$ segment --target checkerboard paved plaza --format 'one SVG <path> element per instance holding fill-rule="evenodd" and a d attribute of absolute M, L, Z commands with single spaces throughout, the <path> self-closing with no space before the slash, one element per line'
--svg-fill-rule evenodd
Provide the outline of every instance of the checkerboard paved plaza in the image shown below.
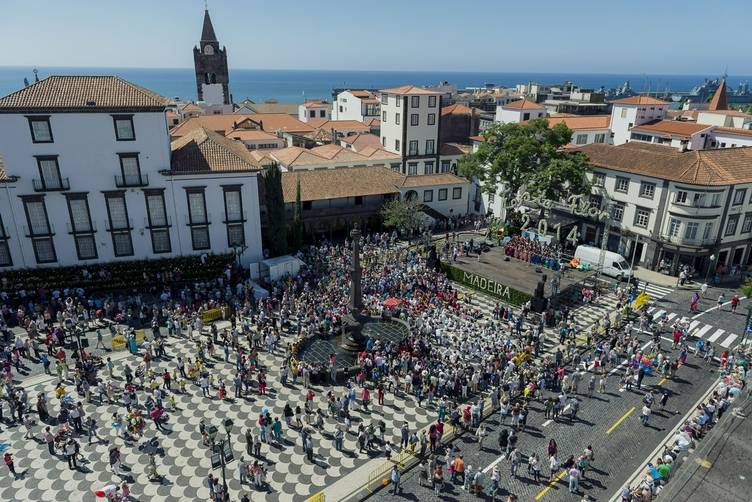
<path fill-rule="evenodd" d="M 122 464 L 131 469 L 130 487 L 134 497 L 140 500 L 208 500 L 206 477 L 211 470 L 209 449 L 202 444 L 198 427 L 201 419 L 223 431 L 222 421 L 230 417 L 235 424 L 232 439 L 235 460 L 226 468 L 231 500 L 238 500 L 241 493 L 248 493 L 254 501 L 303 500 L 370 460 L 365 454 L 357 455 L 356 432 L 359 419 L 367 425 L 373 421 L 384 420 L 387 426 L 386 435 L 395 444 L 399 444 L 399 428 L 405 420 L 414 428 L 422 428 L 434 418 L 434 411 L 419 409 L 412 399 L 402 400 L 388 393 L 383 407 L 373 406 L 370 414 L 353 407 L 353 433 L 346 435 L 343 453 L 335 451 L 333 434 L 337 422 L 332 418 L 326 418 L 324 430 L 313 434 L 315 465 L 306 460 L 298 431 L 283 426 L 284 447 L 263 444 L 262 455 L 268 466 L 268 491 L 255 491 L 249 484 L 241 487 L 237 462 L 245 452 L 245 429 L 251 427 L 255 436 L 258 416 L 264 406 L 281 419 L 285 403 L 303 408 L 305 392 L 300 379 L 295 386 L 283 387 L 277 382 L 283 354 L 272 355 L 262 352 L 259 360 L 268 370 L 268 395 L 264 397 L 254 393 L 246 399 L 220 401 L 203 397 L 200 388 L 189 383 L 186 395 L 177 394 L 177 411 L 169 411 L 168 433 L 157 432 L 149 419 L 144 438 L 136 443 L 124 443 L 123 438 L 116 438 L 111 419 L 113 412 L 125 412 L 123 406 L 85 404 L 86 414 L 96 417 L 100 436 L 110 441 L 88 445 L 86 436 L 78 438 L 85 461 L 80 471 L 70 471 L 64 458 L 51 457 L 44 443 L 23 439 L 23 426 L 3 426 L 0 442 L 9 444 L 15 459 L 16 471 L 25 474 L 14 481 L 6 470 L 0 480 L 0 500 L 48 501 L 55 500 L 94 500 L 93 490 L 122 480 L 111 472 L 108 461 L 109 446 L 113 444 L 121 446 Z M 167 351 L 171 361 L 153 361 L 152 367 L 173 369 L 178 354 L 186 361 L 194 354 L 189 340 L 170 338 Z M 149 482 L 145 473 L 149 457 L 144 447 L 147 440 L 157 437 L 161 448 L 157 460 L 158 472 L 167 478 L 162 484 Z M 48 378 L 43 382 L 28 387 L 29 402 L 34 403 L 38 392 L 45 392 L 49 399 L 49 411 L 54 417 L 59 409 L 54 393 L 56 379 Z M 212 372 L 225 378 L 229 396 L 233 395 L 231 383 L 235 365 L 216 359 Z M 339 396 L 343 394 L 343 387 L 314 387 L 318 407 L 326 409 L 322 399 L 330 388 Z M 138 360 L 128 354 L 124 359 L 134 368 Z M 77 399 L 74 385 L 66 383 L 66 389 Z M 39 437 L 44 428 L 38 422 L 33 431 Z M 146 399 L 144 392 L 139 392 L 139 403 Z M 122 362 L 116 366 L 116 377 L 122 367 Z M 213 474 L 222 477 L 218 468 Z M 99 374 L 106 377 L 106 369 Z"/>

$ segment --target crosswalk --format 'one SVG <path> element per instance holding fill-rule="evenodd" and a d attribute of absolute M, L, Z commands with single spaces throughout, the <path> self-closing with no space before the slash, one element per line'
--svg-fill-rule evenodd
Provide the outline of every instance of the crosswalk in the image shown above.
<path fill-rule="evenodd" d="M 685 316 L 656 307 L 652 307 L 647 310 L 655 320 L 659 319 L 665 315 L 669 325 L 678 322 L 689 322 L 688 331 L 691 336 L 698 339 L 702 339 L 708 342 L 719 345 L 725 349 L 732 349 L 737 345 L 742 342 L 742 338 L 739 334 L 729 332 L 724 329 L 696 320 L 691 320 Z M 747 340 L 744 344 L 749 344 L 751 340 Z"/>

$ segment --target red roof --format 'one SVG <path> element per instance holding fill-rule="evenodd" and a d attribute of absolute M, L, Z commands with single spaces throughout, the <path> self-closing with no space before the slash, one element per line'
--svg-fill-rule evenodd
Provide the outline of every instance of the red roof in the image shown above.
<path fill-rule="evenodd" d="M 726 83 L 724 78 L 719 86 L 714 95 L 709 105 L 708 110 L 714 111 L 723 110 L 727 110 L 728 108 L 726 93 Z"/>
<path fill-rule="evenodd" d="M 706 124 L 698 124 L 694 122 L 669 120 L 655 120 L 632 128 L 632 131 L 640 131 L 654 133 L 661 133 L 674 136 L 679 136 L 687 138 L 699 132 L 714 127 Z"/>
<path fill-rule="evenodd" d="M 640 95 L 619 99 L 612 102 L 615 104 L 640 105 L 666 105 L 670 103 L 650 96 Z"/>
<path fill-rule="evenodd" d="M 523 98 L 522 100 L 518 100 L 510 102 L 504 105 L 503 104 L 503 108 L 514 109 L 544 109 L 543 106 L 533 101 L 528 100 L 527 98 Z"/>

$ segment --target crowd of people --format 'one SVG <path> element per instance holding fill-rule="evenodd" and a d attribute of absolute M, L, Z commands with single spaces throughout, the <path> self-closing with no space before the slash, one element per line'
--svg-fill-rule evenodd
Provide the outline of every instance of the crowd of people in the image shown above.
<path fill-rule="evenodd" d="M 356 359 L 356 370 L 322 396 L 310 389 L 315 376 L 328 375 L 336 382 L 338 361 L 333 353 L 326 361 L 309 358 L 299 341 L 312 337 L 329 337 L 338 331 L 349 306 L 351 243 L 310 245 L 297 254 L 305 264 L 299 274 L 270 285 L 268 298 L 256 298 L 253 284 L 231 263 L 217 277 L 185 284 L 163 280 L 159 288 L 118 297 L 70 287 L 43 297 L 1 293 L 0 326 L 8 346 L 2 351 L 4 382 L 0 411 L 10 409 L 9 419 L 25 425 L 29 438 L 35 434 L 28 416 L 38 414 L 50 455 L 64 455 L 70 469 L 78 469 L 81 436 L 99 441 L 100 424 L 83 409 L 82 402 L 117 404 L 106 441 L 128 440 L 123 446 L 139 442 L 148 426 L 162 431 L 175 407 L 176 395 L 191 393 L 210 399 L 227 399 L 230 386 L 236 399 L 251 394 L 265 400 L 268 369 L 259 361 L 262 351 L 277 356 L 280 366 L 279 384 L 305 392 L 304 407 L 286 404 L 282 418 L 263 410 L 253 428 L 245 431 L 246 452 L 254 461 L 239 460 L 240 481 L 258 490 L 267 489 L 268 466 L 262 462 L 262 444 L 281 443 L 282 427 L 297 430 L 308 462 L 315 462 L 313 435 L 329 420 L 335 421 L 334 448 L 342 450 L 344 436 L 356 438 L 360 454 L 390 456 L 394 450 L 409 448 L 423 460 L 424 480 L 440 495 L 446 482 L 463 482 L 469 490 L 499 492 L 501 477 L 495 468 L 487 484 L 482 471 L 473 471 L 452 448 L 442 444 L 445 427 L 462 428 L 475 434 L 480 444 L 490 433 L 481 420 L 490 413 L 498 413 L 502 424 L 497 438 L 515 475 L 523 457 L 516 440 L 525 429 L 531 400 L 540 400 L 553 420 L 574 420 L 585 395 L 606 391 L 610 370 L 625 356 L 630 362 L 623 384 L 640 389 L 646 371 L 661 370 L 671 358 L 657 345 L 643 352 L 630 323 L 606 316 L 587 340 L 592 350 L 583 354 L 576 350 L 577 323 L 566 307 L 537 316 L 527 309 L 497 305 L 489 319 L 466 302 L 443 273 L 428 267 L 421 252 L 399 245 L 395 234 L 364 235 L 361 244 L 364 314 L 396 317 L 410 329 L 402 340 L 369 338 Z M 436 421 L 420 432 L 415 423 L 393 424 L 401 445 L 391 445 L 384 421 L 354 421 L 352 412 L 382 406 L 388 392 L 433 411 Z M 548 465 L 551 473 L 566 468 L 571 491 L 576 491 L 594 457 L 589 446 L 563 460 L 554 441 L 544 450 L 527 453 L 530 472 L 542 483 L 541 466 Z M 73 351 L 63 349 L 76 327 L 97 329 L 97 349 L 104 330 L 123 337 L 134 355 L 114 362 L 110 356 L 102 358 L 83 348 Z M 53 397 L 40 392 L 33 407 L 23 388 L 15 388 L 13 379 L 28 360 L 38 362 L 57 382 Z M 514 256 L 527 260 L 555 251 L 528 239 L 512 239 Z M 541 354 L 545 325 L 556 325 L 566 346 L 552 354 Z M 213 501 L 229 501 L 229 492 L 210 474 L 205 481 Z M 194 357 L 166 359 L 172 343 L 191 346 Z M 206 312 L 219 309 L 230 326 L 225 330 L 203 320 Z M 108 493 L 111 499 L 128 498 L 130 491 L 126 478 Z M 119 447 L 110 449 L 109 462 L 114 475 L 121 475 Z M 213 368 L 212 361 L 230 362 L 235 369 L 225 375 Z M 199 426 L 205 448 L 213 443 L 204 421 Z M 160 478 L 153 454 L 147 471 L 151 480 Z M 9 326 L 23 326 L 28 336 L 11 336 Z M 12 452 L 6 452 L 6 465 L 15 474 Z M 399 306 L 389 308 L 383 304 L 389 298 L 400 298 Z M 146 329 L 140 342 L 134 328 Z"/>

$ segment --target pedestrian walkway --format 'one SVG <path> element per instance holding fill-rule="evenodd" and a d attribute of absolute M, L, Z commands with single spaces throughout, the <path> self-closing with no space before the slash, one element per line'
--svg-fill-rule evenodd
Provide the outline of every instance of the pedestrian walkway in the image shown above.
<path fill-rule="evenodd" d="M 647 310 L 652 316 L 654 320 L 659 320 L 665 313 L 668 327 L 677 322 L 688 324 L 688 332 L 690 336 L 715 344 L 726 349 L 733 349 L 742 342 L 742 338 L 739 334 L 730 332 L 712 325 L 704 323 L 698 320 L 693 320 L 688 317 L 656 307 L 651 307 Z M 749 338 L 744 345 L 750 344 Z"/>

